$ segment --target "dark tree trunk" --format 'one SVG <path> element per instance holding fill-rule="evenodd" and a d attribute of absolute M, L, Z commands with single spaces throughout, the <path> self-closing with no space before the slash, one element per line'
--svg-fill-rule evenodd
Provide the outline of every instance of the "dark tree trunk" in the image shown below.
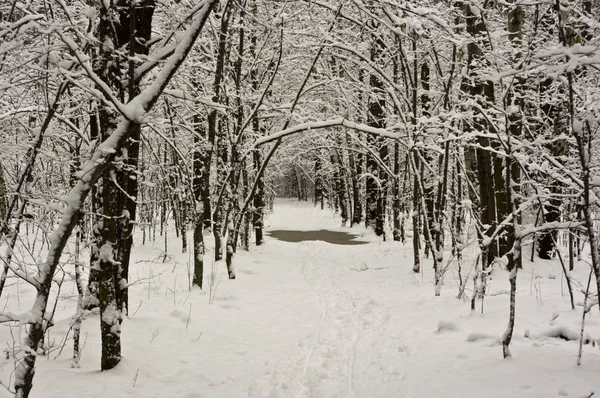
<path fill-rule="evenodd" d="M 137 173 L 141 127 L 133 122 L 129 128 L 127 141 L 124 147 L 118 149 L 117 157 L 121 159 L 121 164 L 117 167 L 113 166 L 105 170 L 97 188 L 97 197 L 102 199 L 98 204 L 98 210 L 102 209 L 102 220 L 96 220 L 95 233 L 96 246 L 92 250 L 92 265 L 98 273 L 98 298 L 101 316 L 102 354 L 101 370 L 112 369 L 120 360 L 120 325 L 122 321 L 122 312 L 127 312 L 128 296 L 127 282 L 133 235 L 133 226 L 136 219 L 138 186 L 137 181 Z M 124 6 L 118 6 L 113 9 L 101 8 L 97 34 L 101 42 L 111 40 L 117 48 L 128 46 L 130 58 L 128 62 L 114 59 L 114 54 L 106 52 L 104 47 L 100 47 L 96 72 L 105 83 L 113 89 L 119 99 L 125 103 L 125 96 L 130 100 L 139 93 L 139 82 L 134 80 L 134 71 L 135 65 L 133 58 L 135 54 L 149 54 L 144 44 L 150 39 L 155 0 L 146 0 L 138 3 L 129 2 Z M 99 138 L 104 140 L 110 136 L 116 128 L 116 116 L 114 110 L 102 103 L 99 109 Z M 128 72 L 126 76 L 122 73 L 126 64 Z M 114 13 L 118 14 L 118 21 L 114 22 Z"/>
<path fill-rule="evenodd" d="M 356 173 L 358 172 L 358 167 L 354 152 L 350 150 L 348 151 L 349 183 L 350 195 L 352 204 L 351 225 L 360 224 L 362 217 L 362 210 L 360 192 L 360 183 L 359 181 L 360 175 Z M 347 140 L 349 145 L 350 145 L 349 140 Z"/>
<path fill-rule="evenodd" d="M 243 228 L 243 233 L 241 241 L 242 248 L 247 251 L 249 250 L 250 242 L 251 229 L 251 225 L 253 214 L 251 210 L 247 210 L 244 215 Z M 249 181 L 247 165 L 247 158 L 245 158 L 243 163 L 242 170 L 242 197 L 247 197 L 250 188 L 249 185 Z"/>
<path fill-rule="evenodd" d="M 482 295 L 485 294 L 486 279 L 488 272 L 488 268 L 497 254 L 497 246 L 493 240 L 488 245 L 483 236 L 490 237 L 497 225 L 496 214 L 496 198 L 494 190 L 494 177 L 490 141 L 487 137 L 478 137 L 478 147 L 475 151 L 477 172 L 477 180 L 479 184 L 479 215 L 480 221 L 484 228 L 480 237 L 480 248 L 482 252 L 481 263 Z M 492 82 L 483 80 L 474 68 L 478 62 L 487 62 L 483 56 L 482 45 L 487 45 L 486 28 L 483 18 L 479 15 L 475 15 L 471 7 L 463 4 L 463 8 L 467 31 L 474 39 L 467 47 L 468 52 L 467 61 L 470 82 L 463 82 L 463 90 L 474 98 L 483 98 L 489 103 L 494 103 L 494 86 Z M 486 131 L 491 129 L 481 115 L 475 115 L 473 122 L 474 131 Z M 485 103 L 480 104 L 485 107 Z"/>
<path fill-rule="evenodd" d="M 225 78 L 225 67 L 228 57 L 227 44 L 229 40 L 229 24 L 232 14 L 231 7 L 225 7 L 221 15 L 218 43 L 218 47 L 216 57 L 216 67 L 214 75 L 212 102 L 219 103 L 223 100 L 222 96 L 223 82 Z M 211 209 L 211 204 L 204 202 L 204 228 L 213 228 L 213 234 L 215 238 L 215 261 L 220 260 L 222 255 L 221 248 L 221 226 L 222 210 L 217 204 L 215 209 Z M 208 145 L 207 149 L 211 151 L 209 159 L 212 159 L 212 152 L 215 148 L 219 148 L 226 143 L 220 135 L 224 135 L 222 123 L 219 120 L 218 114 L 216 109 L 212 109 L 208 114 Z M 205 165 L 207 175 L 210 176 L 212 162 L 207 162 Z M 220 160 L 226 165 L 226 155 L 222 152 L 221 152 Z M 210 197 L 210 188 L 209 193 L 208 197 Z"/>
<path fill-rule="evenodd" d="M 334 167 L 334 182 L 335 192 L 340 209 L 340 213 L 342 220 L 342 226 L 345 226 L 348 220 L 348 213 L 347 192 L 346 181 L 344 175 L 344 171 L 342 161 L 340 154 L 336 151 L 332 156 L 332 163 Z"/>
<path fill-rule="evenodd" d="M 386 175 L 370 152 L 367 155 L 366 167 L 368 172 L 371 176 L 368 177 L 366 183 L 366 225 L 374 228 L 377 236 L 382 236 L 384 233 L 384 228 L 386 204 Z M 385 128 L 385 121 L 386 117 L 385 108 L 385 97 L 386 95 L 383 82 L 377 74 L 371 73 L 369 79 L 370 93 L 368 107 L 367 124 L 372 127 L 379 128 Z M 388 150 L 387 144 L 381 137 L 370 134 L 367 138 L 368 143 L 374 153 L 377 153 L 384 164 L 387 164 Z M 371 36 L 370 51 L 370 60 L 375 63 L 380 62 L 380 58 L 385 45 L 382 40 L 381 36 L 375 34 Z M 376 25 L 376 22 L 370 20 L 370 24 Z"/>
<path fill-rule="evenodd" d="M 193 284 L 203 289 L 204 255 L 205 251 L 204 236 L 204 229 L 206 226 L 206 200 L 210 209 L 209 188 L 209 169 L 208 165 L 211 156 L 208 149 L 204 147 L 205 131 L 203 121 L 198 114 L 194 116 L 193 157 L 193 170 L 192 187 L 194 198 L 194 207 L 193 211 L 194 219 L 193 245 L 194 253 L 194 265 Z M 208 222 L 210 227 L 210 214 Z"/>
<path fill-rule="evenodd" d="M 263 244 L 263 218 L 265 203 L 264 180 L 263 176 L 258 174 L 258 172 L 261 166 L 262 162 L 260 149 L 256 149 L 253 153 L 253 161 L 255 173 L 258 179 L 256 183 L 256 189 L 253 198 L 253 226 L 255 234 L 255 238 L 256 246 L 259 246 Z"/>
<path fill-rule="evenodd" d="M 428 234 L 434 234 L 435 218 L 435 181 L 438 177 L 431 172 L 430 168 L 437 170 L 437 156 L 426 148 L 423 153 L 429 167 L 421 162 L 421 176 L 423 184 L 423 193 L 425 204 L 425 209 L 423 209 L 423 217 L 427 217 L 427 222 L 430 228 L 424 228 L 423 230 L 426 242 L 425 255 L 428 259 L 429 253 L 433 248 L 430 246 L 430 242 L 433 242 L 433 237 Z M 430 102 L 429 91 L 430 85 L 429 81 L 430 71 L 427 60 L 423 59 L 421 67 L 421 77 L 420 81 L 422 86 L 421 102 L 422 114 L 425 118 L 431 116 L 430 109 Z M 434 267 L 437 267 L 437 263 L 434 258 Z"/>
<path fill-rule="evenodd" d="M 413 231 L 413 272 L 419 273 L 421 268 L 420 259 L 420 251 L 421 247 L 420 240 L 420 236 L 419 207 L 420 197 L 418 187 L 418 183 L 419 176 L 415 173 L 413 176 L 413 207 L 412 211 L 413 215 L 412 217 Z M 417 163 L 414 168 L 418 168 L 418 158 L 415 157 L 415 162 Z"/>
<path fill-rule="evenodd" d="M 496 217 L 498 223 L 503 222 L 510 213 L 509 205 L 506 201 L 507 196 L 505 183 L 504 172 L 506 166 L 504 160 L 501 156 L 493 155 L 494 188 L 496 205 Z M 510 250 L 508 242 L 504 234 L 501 234 L 498 238 L 498 256 L 502 257 L 507 254 Z M 498 142 L 493 142 L 494 149 L 500 149 L 500 146 Z"/>
<path fill-rule="evenodd" d="M 523 81 L 522 77 L 517 77 L 507 98 L 507 103 L 513 111 L 517 107 L 517 112 L 512 112 L 508 114 L 506 173 L 506 187 L 507 197 L 506 202 L 510 204 L 513 218 L 507 229 L 507 239 L 510 250 L 507 268 L 510 272 L 509 282 L 510 286 L 510 296 L 509 319 L 507 328 L 502 337 L 503 355 L 504 359 L 512 356 L 509 348 L 514 330 L 516 301 L 516 285 L 518 269 L 522 267 L 521 237 L 517 235 L 517 229 L 521 218 L 519 214 L 521 173 L 520 167 L 514 155 L 511 141 L 512 137 L 519 138 L 522 132 L 525 104 L 523 98 Z M 524 14 L 522 8 L 514 4 L 508 14 L 508 23 L 509 39 L 516 49 L 520 47 L 524 20 Z M 515 63 L 521 60 L 515 59 Z"/>
<path fill-rule="evenodd" d="M 361 192 L 361 184 L 360 179 L 362 175 L 363 153 L 358 153 L 355 159 L 354 157 L 351 158 L 356 160 L 354 162 L 353 172 L 352 186 L 353 190 L 353 224 L 356 225 L 360 224 L 362 222 L 363 214 L 363 210 Z"/>
<path fill-rule="evenodd" d="M 380 187 L 379 188 L 377 202 L 377 211 L 375 232 L 377 236 L 382 236 L 385 241 L 385 226 L 387 203 L 387 192 L 388 184 L 387 186 L 388 176 L 380 165 L 379 170 Z M 380 145 L 379 156 L 383 164 L 388 164 L 388 154 L 389 150 L 388 145 L 385 139 L 383 139 Z"/>
<path fill-rule="evenodd" d="M 254 231 L 256 247 L 263 245 L 263 229 L 264 225 L 263 218 L 265 203 L 265 190 L 264 177 L 259 171 L 262 164 L 262 153 L 260 148 L 256 148 L 252 154 L 252 160 L 254 175 L 257 180 L 255 182 L 256 187 L 252 199 L 252 226 Z M 250 77 L 253 95 L 258 95 L 259 83 L 258 71 L 254 66 L 250 71 Z M 257 51 L 257 37 L 253 30 L 250 37 L 250 43 L 249 50 L 253 59 L 256 59 Z M 258 137 L 261 133 L 260 123 L 258 115 L 254 115 L 252 119 L 252 132 Z M 258 12 L 256 2 L 257 1 L 253 0 L 251 6 L 253 16 L 256 18 Z"/>
<path fill-rule="evenodd" d="M 393 241 L 402 241 L 401 226 L 401 209 L 400 186 L 400 179 L 399 172 L 400 168 L 399 153 L 399 143 L 395 141 L 394 146 L 394 161 L 393 170 L 394 174 L 393 189 L 392 197 L 393 219 Z"/>
<path fill-rule="evenodd" d="M 383 234 L 383 221 L 384 215 L 379 212 L 383 210 L 384 201 L 379 198 L 383 193 L 383 183 L 381 177 L 379 164 L 372 154 L 367 153 L 366 158 L 366 170 L 368 174 L 366 181 L 365 208 L 366 206 L 365 217 L 365 226 L 374 228 L 377 235 L 380 236 Z M 384 114 L 381 102 L 372 102 L 369 107 L 370 110 L 369 125 L 373 127 L 382 128 Z M 368 135 L 367 140 L 369 147 L 376 153 L 380 151 L 382 146 L 381 139 L 372 135 Z M 379 81 L 374 76 L 371 81 Z"/>
<path fill-rule="evenodd" d="M 121 360 L 120 326 L 122 321 L 122 313 L 119 307 L 119 300 L 117 288 L 115 281 L 119 281 L 122 273 L 121 268 L 114 257 L 115 249 L 119 235 L 119 227 L 117 219 L 119 214 L 114 212 L 119 210 L 118 196 L 113 185 L 105 183 L 103 187 L 104 220 L 101 245 L 99 249 L 99 302 L 101 318 L 100 322 L 102 339 L 101 370 L 109 370 L 116 366 Z M 106 182 L 110 179 L 111 170 L 107 169 L 102 179 Z"/>
<path fill-rule="evenodd" d="M 559 135 L 568 129 L 568 114 L 566 114 L 567 104 L 561 103 L 553 105 L 554 99 L 549 97 L 547 93 L 552 83 L 552 79 L 546 79 L 540 83 L 540 90 L 542 97 L 546 99 L 541 108 L 543 120 L 546 126 L 550 129 L 549 136 L 554 137 Z M 554 253 L 557 239 L 557 230 L 551 230 L 542 233 L 538 242 L 538 248 L 539 258 L 548 260 L 551 259 Z M 561 214 L 561 208 L 562 200 L 555 197 L 551 197 L 544 205 L 544 223 L 551 223 L 559 221 Z M 569 148 L 566 140 L 556 140 L 551 143 L 549 149 L 555 159 L 560 162 L 568 154 Z M 549 187 L 550 193 L 553 196 L 557 196 L 562 193 L 563 188 L 561 182 L 554 180 Z M 564 92 L 562 85 L 560 91 Z"/>
<path fill-rule="evenodd" d="M 316 206 L 322 200 L 323 192 L 321 172 L 321 159 L 317 154 L 315 161 L 314 170 L 315 168 L 315 173 L 314 196 L 314 202 Z"/>
<path fill-rule="evenodd" d="M 99 244 L 101 240 L 101 219 L 97 215 L 101 210 L 102 206 L 101 186 L 101 178 L 97 184 L 92 187 L 91 192 L 91 213 L 92 227 L 90 243 L 90 266 L 88 278 L 88 282 L 86 294 L 88 297 L 86 304 L 86 310 L 91 310 L 99 307 L 98 296 L 99 270 L 97 269 Z M 100 137 L 98 119 L 98 114 L 92 102 L 90 105 L 92 110 L 89 123 L 90 135 L 90 141 L 97 141 Z"/>

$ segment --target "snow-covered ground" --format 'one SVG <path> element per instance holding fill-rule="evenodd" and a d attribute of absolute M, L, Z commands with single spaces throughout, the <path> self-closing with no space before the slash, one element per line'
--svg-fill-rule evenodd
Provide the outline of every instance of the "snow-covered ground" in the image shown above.
<path fill-rule="evenodd" d="M 82 336 L 85 345 L 80 369 L 70 368 L 72 343 L 69 339 L 61 353 L 56 349 L 47 357 L 39 357 L 32 396 L 40 398 L 209 397 L 391 397 L 587 397 L 600 394 L 600 348 L 584 345 L 583 366 L 575 367 L 578 342 L 546 337 L 559 328 L 578 333 L 582 310 L 571 311 L 558 262 L 538 260 L 519 272 L 516 328 L 512 346 L 513 360 L 503 360 L 501 346 L 496 342 L 506 327 L 508 311 L 507 272 L 494 271 L 483 313 L 471 313 L 469 303 L 455 298 L 458 290 L 455 271 L 447 273 L 441 297 L 434 297 L 432 265 L 425 260 L 424 274 L 413 274 L 411 245 L 381 241 L 362 227 L 341 228 L 340 219 L 329 211 L 314 209 L 311 204 L 280 200 L 266 222 L 268 229 L 352 231 L 370 244 L 345 247 L 317 241 L 286 243 L 267 237 L 266 244 L 235 256 L 238 280 L 228 281 L 224 263 L 218 263 L 212 296 L 208 285 L 204 291 L 188 289 L 189 254 L 180 254 L 180 244 L 171 231 L 168 262 L 162 262 L 163 239 L 133 250 L 132 280 L 140 280 L 130 290 L 131 315 L 123 323 L 123 361 L 115 370 L 99 372 L 99 317 L 90 315 L 84 322 Z M 74 286 L 64 287 L 58 304 L 56 325 L 50 329 L 50 342 L 58 349 L 68 329 L 75 305 Z M 12 284 L 6 307 L 15 312 L 28 310 L 32 297 L 26 286 Z M 577 301 L 582 301 L 581 289 L 587 281 L 589 267 L 582 262 L 576 265 Z M 585 329 L 591 338 L 600 338 L 600 319 L 596 306 Z M 7 341 L 7 348 L 18 341 L 19 330 L 0 325 L 0 341 Z M 2 365 L 1 380 L 6 383 L 13 365 L 10 359 Z M 0 397 L 11 395 L 0 387 Z"/>

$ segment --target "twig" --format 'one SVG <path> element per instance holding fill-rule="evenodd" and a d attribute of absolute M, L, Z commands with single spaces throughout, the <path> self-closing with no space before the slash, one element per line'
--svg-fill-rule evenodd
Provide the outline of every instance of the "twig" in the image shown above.
<path fill-rule="evenodd" d="M 191 302 L 190 305 L 188 316 L 186 323 L 186 331 L 188 328 L 191 316 L 192 304 Z"/>
<path fill-rule="evenodd" d="M 137 308 L 131 316 L 128 317 L 131 318 L 135 316 L 138 311 L 141 307 L 143 303 L 143 302 L 141 299 L 140 302 Z"/>
<path fill-rule="evenodd" d="M 132 384 L 132 388 L 135 387 L 137 380 L 139 372 L 139 368 L 138 368 L 134 377 Z"/>

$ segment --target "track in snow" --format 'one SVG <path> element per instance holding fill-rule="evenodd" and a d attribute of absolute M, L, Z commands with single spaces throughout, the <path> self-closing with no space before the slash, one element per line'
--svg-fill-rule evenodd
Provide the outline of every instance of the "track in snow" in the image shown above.
<path fill-rule="evenodd" d="M 392 331 L 390 324 L 390 311 L 364 292 L 351 286 L 345 287 L 340 282 L 343 272 L 353 272 L 342 265 L 339 258 L 346 249 L 317 242 L 307 242 L 299 245 L 299 258 L 303 258 L 302 269 L 304 277 L 313 286 L 314 292 L 319 298 L 321 309 L 320 319 L 313 331 L 298 343 L 300 356 L 281 360 L 270 376 L 273 388 L 268 397 L 272 398 L 295 397 L 324 397 L 407 396 L 401 392 L 403 375 L 402 364 L 405 355 L 394 335 L 400 335 L 402 331 Z"/>

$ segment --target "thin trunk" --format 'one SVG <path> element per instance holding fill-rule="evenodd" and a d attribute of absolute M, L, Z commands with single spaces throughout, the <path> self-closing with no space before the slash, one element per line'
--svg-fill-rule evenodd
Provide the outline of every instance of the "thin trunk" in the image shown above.
<path fill-rule="evenodd" d="M 507 132 L 506 185 L 506 201 L 511 207 L 512 221 L 507 228 L 507 241 L 509 248 L 507 269 L 510 273 L 510 301 L 508 325 L 502 337 L 503 358 L 511 357 L 510 346 L 514 330 L 516 306 L 516 285 L 518 269 L 522 268 L 521 237 L 516 234 L 519 229 L 520 216 L 519 209 L 520 204 L 521 184 L 520 168 L 511 143 L 511 138 L 520 136 L 523 128 L 524 104 L 522 89 L 523 85 L 522 78 L 518 77 L 508 97 L 508 103 L 513 112 L 508 115 Z M 519 5 L 514 5 L 508 14 L 508 23 L 509 39 L 516 49 L 520 46 L 524 15 L 522 9 Z M 518 111 L 514 112 L 516 107 Z"/>
<path fill-rule="evenodd" d="M 336 194 L 340 208 L 340 213 L 342 220 L 342 226 L 346 226 L 348 220 L 348 216 L 347 189 L 345 182 L 344 169 L 342 162 L 342 159 L 338 151 L 334 151 L 334 153 L 332 156 L 332 163 L 334 167 L 334 183 Z"/>
<path fill-rule="evenodd" d="M 569 271 L 573 271 L 574 269 L 575 250 L 574 245 L 575 244 L 574 231 L 573 229 L 569 229 L 568 232 L 568 242 L 569 248 L 568 246 L 569 266 Z"/>
<path fill-rule="evenodd" d="M 2 163 L 0 160 L 0 223 L 1 223 L 5 222 L 3 221 L 6 217 L 7 213 L 7 205 L 6 201 L 7 195 L 6 184 L 4 176 L 4 172 Z"/>
<path fill-rule="evenodd" d="M 400 214 L 401 214 L 400 183 L 399 178 L 399 170 L 400 166 L 399 157 L 399 143 L 395 141 L 394 146 L 394 163 L 393 167 L 394 177 L 393 186 L 392 201 L 393 213 L 393 241 L 402 241 Z"/>
<path fill-rule="evenodd" d="M 481 280 L 479 295 L 485 297 L 487 277 L 489 273 L 489 267 L 497 253 L 497 248 L 494 241 L 488 242 L 484 237 L 489 237 L 496 228 L 496 209 L 491 151 L 489 138 L 479 136 L 477 140 L 478 146 L 474 151 L 476 161 L 467 162 L 476 167 L 477 180 L 479 187 L 479 221 L 484 226 L 479 233 L 479 239 L 481 254 L 481 270 L 480 274 Z M 474 65 L 487 62 L 483 54 L 483 49 L 480 43 L 487 46 L 486 25 L 479 11 L 475 14 L 471 5 L 461 4 L 466 21 L 467 32 L 475 39 L 467 45 L 468 80 L 463 81 L 462 90 L 474 98 L 480 98 L 490 103 L 494 103 L 494 86 L 492 82 L 483 80 L 477 73 Z M 475 116 L 473 121 L 474 131 L 485 131 L 490 128 L 479 116 Z M 487 106 L 482 101 L 481 106 Z"/>
<path fill-rule="evenodd" d="M 321 170 L 321 159 L 319 155 L 317 155 L 315 160 L 314 167 L 315 173 L 314 196 L 314 202 L 315 206 L 321 201 L 323 193 Z"/>
<path fill-rule="evenodd" d="M 354 162 L 352 186 L 353 190 L 353 224 L 356 225 L 360 224 L 362 222 L 363 214 L 363 210 L 361 194 L 361 184 L 360 180 L 362 173 L 363 154 L 359 153 L 356 157 Z"/>
<path fill-rule="evenodd" d="M 374 228 L 377 236 L 384 236 L 385 211 L 386 207 L 386 175 L 372 155 L 368 152 L 367 157 L 367 172 L 370 176 L 366 180 L 366 225 Z M 386 117 L 385 106 L 385 94 L 384 85 L 378 74 L 372 73 L 369 79 L 369 83 L 371 94 L 369 97 L 367 123 L 369 126 L 377 128 L 385 128 L 385 121 Z M 381 161 L 385 164 L 387 163 L 388 151 L 387 143 L 380 137 L 369 134 L 367 140 L 373 151 L 379 155 Z M 375 63 L 380 62 L 380 58 L 385 45 L 380 36 L 375 34 L 371 36 L 370 51 L 370 60 Z"/>
<path fill-rule="evenodd" d="M 252 216 L 253 216 L 252 211 L 247 210 L 244 215 L 243 228 L 243 232 L 241 244 L 243 249 L 248 252 L 250 243 L 250 236 Z M 242 169 L 242 197 L 246 197 L 249 191 L 249 180 L 247 167 L 246 163 L 248 158 L 245 158 Z"/>
<path fill-rule="evenodd" d="M 597 291 L 600 291 L 600 255 L 598 247 L 598 239 L 594 223 L 594 204 L 592 188 L 591 163 L 593 154 L 592 143 L 592 131 L 588 121 L 586 119 L 581 126 L 577 126 L 573 123 L 573 130 L 577 143 L 581 166 L 582 166 L 584 188 L 583 191 L 583 204 L 582 209 L 583 217 L 588 234 L 588 240 L 590 248 L 590 255 L 596 282 Z"/>
<path fill-rule="evenodd" d="M 81 327 L 85 310 L 84 305 L 84 298 L 85 288 L 82 277 L 82 266 L 79 262 L 81 231 L 78 231 L 76 235 L 76 251 L 75 274 L 75 281 L 78 295 L 77 308 L 73 321 L 73 349 L 72 368 L 79 368 L 79 364 L 81 355 L 80 339 L 81 331 Z"/>
<path fill-rule="evenodd" d="M 384 241 L 386 240 L 385 231 L 385 227 L 387 203 L 388 176 L 381 166 L 379 166 L 379 175 L 380 185 L 378 190 L 376 224 L 375 232 L 377 236 L 382 236 Z M 379 153 L 379 158 L 383 164 L 388 164 L 388 153 L 389 151 L 388 144 L 384 138 L 380 144 Z"/>
<path fill-rule="evenodd" d="M 257 179 L 255 192 L 253 196 L 253 226 L 255 234 L 255 238 L 256 246 L 259 246 L 263 244 L 263 217 L 265 204 L 264 200 L 265 196 L 265 191 L 264 178 L 259 172 L 262 162 L 261 150 L 258 147 L 253 153 L 253 162 L 255 173 Z"/>
<path fill-rule="evenodd" d="M 459 289 L 458 298 L 461 299 L 464 294 L 464 289 L 466 285 L 466 279 L 463 281 L 462 271 L 463 232 L 464 216 L 462 201 L 463 203 L 463 188 L 462 175 L 460 167 L 460 159 L 457 152 L 455 156 L 456 157 L 454 170 L 455 178 L 453 178 L 453 193 L 454 201 L 453 208 L 452 227 L 454 228 L 453 237 L 453 253 L 456 258 L 458 266 Z"/>
<path fill-rule="evenodd" d="M 206 197 L 207 192 L 209 189 L 209 175 L 210 151 L 206 148 L 204 122 L 197 113 L 193 118 L 194 123 L 193 148 L 193 171 L 192 186 L 194 205 L 192 210 L 193 218 L 193 245 L 194 271 L 192 284 L 202 289 L 203 285 L 204 259 L 205 248 L 204 237 L 204 228 L 210 228 L 210 214 L 207 221 L 206 211 L 207 199 L 210 208 L 210 199 Z"/>
<path fill-rule="evenodd" d="M 418 273 L 420 272 L 421 265 L 420 262 L 420 239 L 419 206 L 420 199 L 419 195 L 418 182 L 418 173 L 413 170 L 413 193 L 412 214 L 413 236 L 413 272 Z M 417 163 L 414 167 L 418 167 L 419 160 L 417 158 L 413 161 Z"/>

